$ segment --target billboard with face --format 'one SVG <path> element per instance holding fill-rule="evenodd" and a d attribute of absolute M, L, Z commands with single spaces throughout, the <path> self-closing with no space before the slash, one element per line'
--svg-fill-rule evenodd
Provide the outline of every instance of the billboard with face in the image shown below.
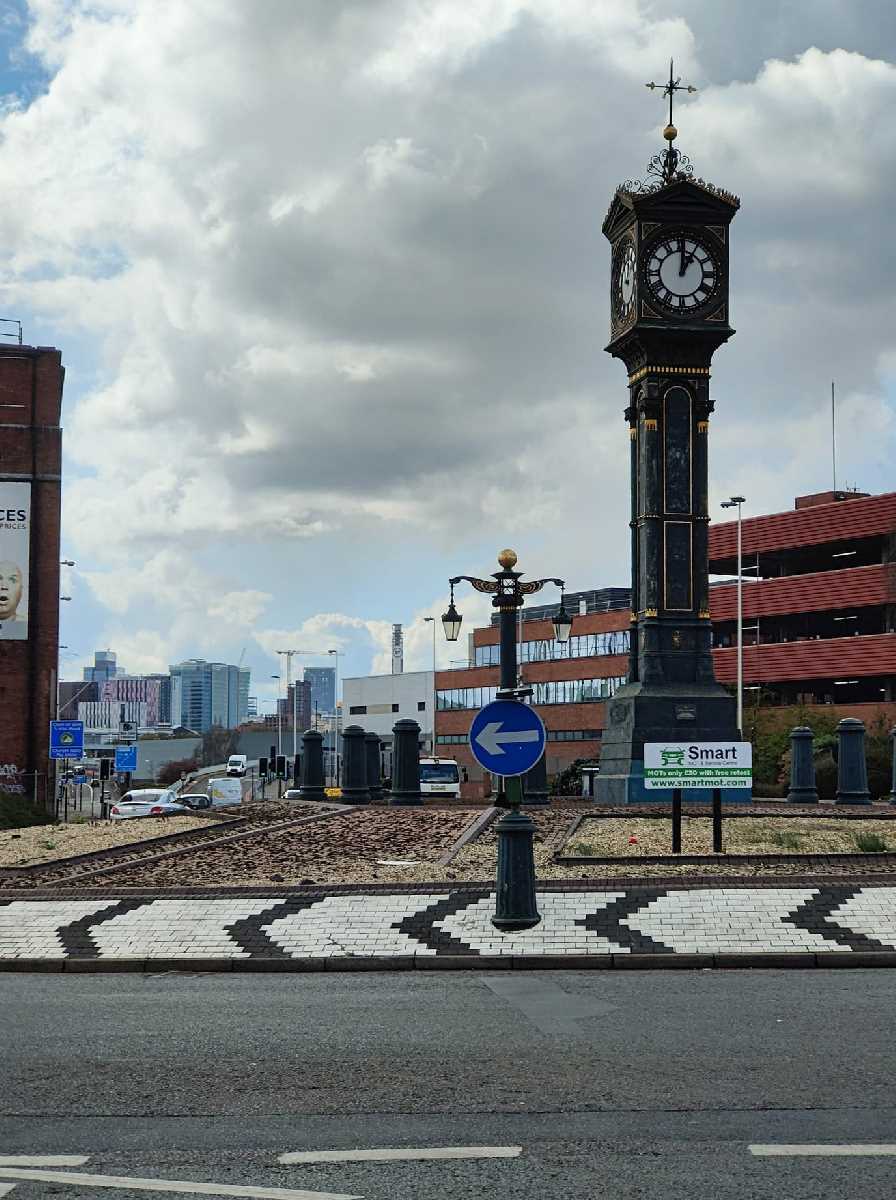
<path fill-rule="evenodd" d="M 0 482 L 0 640 L 28 640 L 28 601 L 31 485 L 26 482 Z"/>

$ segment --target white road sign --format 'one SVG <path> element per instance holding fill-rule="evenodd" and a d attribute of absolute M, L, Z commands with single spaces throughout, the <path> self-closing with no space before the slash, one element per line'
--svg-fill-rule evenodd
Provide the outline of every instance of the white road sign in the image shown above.
<path fill-rule="evenodd" d="M 716 789 L 721 788 L 752 789 L 752 743 L 732 741 L 728 742 L 663 742 L 645 743 L 644 772 L 644 785 L 647 790 L 678 788 Z"/>

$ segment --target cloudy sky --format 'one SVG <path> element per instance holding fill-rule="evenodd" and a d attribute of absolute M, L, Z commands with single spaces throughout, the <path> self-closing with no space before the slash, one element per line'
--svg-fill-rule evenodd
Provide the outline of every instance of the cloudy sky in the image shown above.
<path fill-rule="evenodd" d="M 391 622 L 407 626 L 407 667 L 427 666 L 433 649 L 424 615 L 443 611 L 447 575 L 495 570 L 494 552 L 512 544 L 529 573 L 565 575 L 571 589 L 627 583 L 625 370 L 607 355 L 609 251 L 599 228 L 615 188 L 662 146 L 663 102 L 643 84 L 675 66 L 701 89 L 678 108 L 679 144 L 699 173 L 743 198 L 733 230 L 732 322 L 739 333 L 714 359 L 711 500 L 740 490 L 751 514 L 790 508 L 794 495 L 830 487 L 829 384 L 838 381 L 840 483 L 891 491 L 896 471 L 896 324 L 893 320 L 892 186 L 896 167 L 896 23 L 885 0 L 394 0 L 6 0 L 0 20 L 0 314 L 22 318 L 27 342 L 60 346 L 66 363 L 64 553 L 78 562 L 65 581 L 63 673 L 74 675 L 97 647 L 112 647 L 129 670 L 159 670 L 187 655 L 246 662 L 260 697 L 273 695 L 277 647 L 342 648 L 341 673 L 386 669 Z M 470 626 L 488 609 L 465 592 L 459 603 Z M 459 657 L 439 636 L 439 661 Z"/>

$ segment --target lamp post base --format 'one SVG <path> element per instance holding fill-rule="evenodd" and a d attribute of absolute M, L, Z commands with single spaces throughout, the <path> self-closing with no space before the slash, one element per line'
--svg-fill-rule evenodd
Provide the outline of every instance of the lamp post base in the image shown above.
<path fill-rule="evenodd" d="M 498 837 L 498 857 L 496 887 L 496 910 L 492 920 L 493 926 L 504 933 L 532 928 L 542 921 L 536 904 L 533 838 L 536 826 L 529 816 L 519 811 L 521 784 L 518 777 L 506 779 L 506 792 L 512 806 L 495 826 Z"/>

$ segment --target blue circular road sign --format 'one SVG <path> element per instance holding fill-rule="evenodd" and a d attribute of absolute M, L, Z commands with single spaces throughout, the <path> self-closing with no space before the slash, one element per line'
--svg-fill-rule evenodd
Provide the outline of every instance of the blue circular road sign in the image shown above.
<path fill-rule="evenodd" d="M 479 764 L 492 773 L 502 776 L 515 776 L 525 774 L 540 760 L 545 751 L 546 735 L 543 723 L 535 710 L 519 701 L 511 700 L 496 700 L 479 711 L 472 723 L 469 736 L 472 753 Z"/>

